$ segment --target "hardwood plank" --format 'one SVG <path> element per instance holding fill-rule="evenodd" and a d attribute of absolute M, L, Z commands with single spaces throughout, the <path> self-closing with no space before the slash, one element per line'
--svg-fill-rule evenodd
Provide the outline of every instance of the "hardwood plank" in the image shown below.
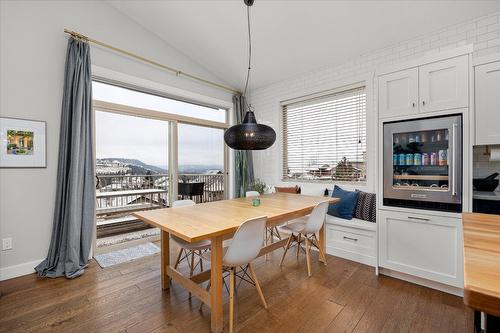
<path fill-rule="evenodd" d="M 235 300 L 235 330 L 239 332 L 345 332 L 370 330 L 370 332 L 471 332 L 471 312 L 462 303 L 461 298 L 384 276 L 375 276 L 373 268 L 343 259 L 327 255 L 328 267 L 317 261 L 317 254 L 313 251 L 312 269 L 314 274 L 308 279 L 304 254 L 298 260 L 292 255 L 286 257 L 282 268 L 278 265 L 283 250 L 279 249 L 269 254 L 268 262 L 262 257 L 254 261 L 254 267 L 268 305 L 268 311 L 263 308 L 254 286 L 244 283 L 240 285 Z M 154 332 L 210 332 L 211 310 L 206 306 L 199 312 L 200 301 L 195 297 L 189 298 L 187 291 L 176 283 L 171 284 L 170 289 L 162 292 L 160 286 L 160 255 L 155 255 L 104 269 L 92 261 L 84 275 L 76 279 L 38 280 L 34 275 L 0 282 L 9 291 L 0 298 L 0 332 L 126 332 L 131 333 Z M 223 289 L 221 303 L 227 307 L 227 292 Z M 183 273 L 187 272 L 187 267 L 184 263 L 179 268 Z M 227 324 L 227 310 L 225 313 L 222 323 Z M 173 245 L 170 252 L 175 255 L 176 251 Z"/>

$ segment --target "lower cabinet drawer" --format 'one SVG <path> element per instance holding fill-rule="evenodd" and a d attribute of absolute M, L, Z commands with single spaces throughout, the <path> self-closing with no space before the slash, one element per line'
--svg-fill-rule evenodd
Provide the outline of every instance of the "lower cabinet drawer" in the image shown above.
<path fill-rule="evenodd" d="M 382 267 L 457 287 L 463 287 L 463 240 L 461 219 L 441 216 L 414 214 L 404 212 L 379 210 L 379 265 Z"/>
<path fill-rule="evenodd" d="M 359 256 L 361 258 L 375 258 L 376 254 L 376 245 L 375 232 L 335 225 L 327 225 L 327 247 L 333 255 L 337 255 L 343 257 L 354 260 Z M 341 255 L 345 253 L 352 253 L 355 257 L 348 257 Z M 371 265 L 371 260 L 369 260 Z"/>

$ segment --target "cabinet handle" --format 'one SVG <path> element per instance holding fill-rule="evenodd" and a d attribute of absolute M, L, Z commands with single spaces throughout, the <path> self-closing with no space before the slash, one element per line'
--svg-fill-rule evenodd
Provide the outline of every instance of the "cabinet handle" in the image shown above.
<path fill-rule="evenodd" d="M 414 101 L 412 104 L 413 109 L 414 108 L 416 107 L 416 103 Z"/>
<path fill-rule="evenodd" d="M 422 101 L 422 105 L 425 106 L 425 101 Z"/>
<path fill-rule="evenodd" d="M 345 236 L 343 236 L 343 239 L 346 240 L 350 240 L 356 242 L 358 241 L 358 239 Z"/>
<path fill-rule="evenodd" d="M 452 152 L 452 159 L 451 163 L 452 171 L 452 177 L 453 177 L 451 185 L 451 192 L 452 196 L 456 196 L 457 194 L 457 176 L 458 178 L 456 161 L 457 149 L 457 129 L 458 125 L 455 123 L 453 123 L 452 128 L 452 143 L 453 147 Z"/>
<path fill-rule="evenodd" d="M 408 215 L 408 219 L 410 219 L 422 221 L 430 221 L 430 219 L 426 218 L 415 217 L 409 216 Z"/>

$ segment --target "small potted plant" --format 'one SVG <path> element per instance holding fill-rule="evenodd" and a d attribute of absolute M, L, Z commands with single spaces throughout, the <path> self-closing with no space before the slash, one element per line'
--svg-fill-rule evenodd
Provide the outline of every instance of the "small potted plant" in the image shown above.
<path fill-rule="evenodd" d="M 268 187 L 265 182 L 259 179 L 255 179 L 249 186 L 249 190 L 256 191 L 260 194 L 262 195 L 263 194 L 267 191 Z"/>

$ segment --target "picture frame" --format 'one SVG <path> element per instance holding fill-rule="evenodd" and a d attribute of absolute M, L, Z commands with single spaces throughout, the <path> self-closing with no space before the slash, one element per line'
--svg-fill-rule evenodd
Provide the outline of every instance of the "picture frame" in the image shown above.
<path fill-rule="evenodd" d="M 0 168 L 46 168 L 46 122 L 42 121 L 7 117 L 0 117 Z"/>

